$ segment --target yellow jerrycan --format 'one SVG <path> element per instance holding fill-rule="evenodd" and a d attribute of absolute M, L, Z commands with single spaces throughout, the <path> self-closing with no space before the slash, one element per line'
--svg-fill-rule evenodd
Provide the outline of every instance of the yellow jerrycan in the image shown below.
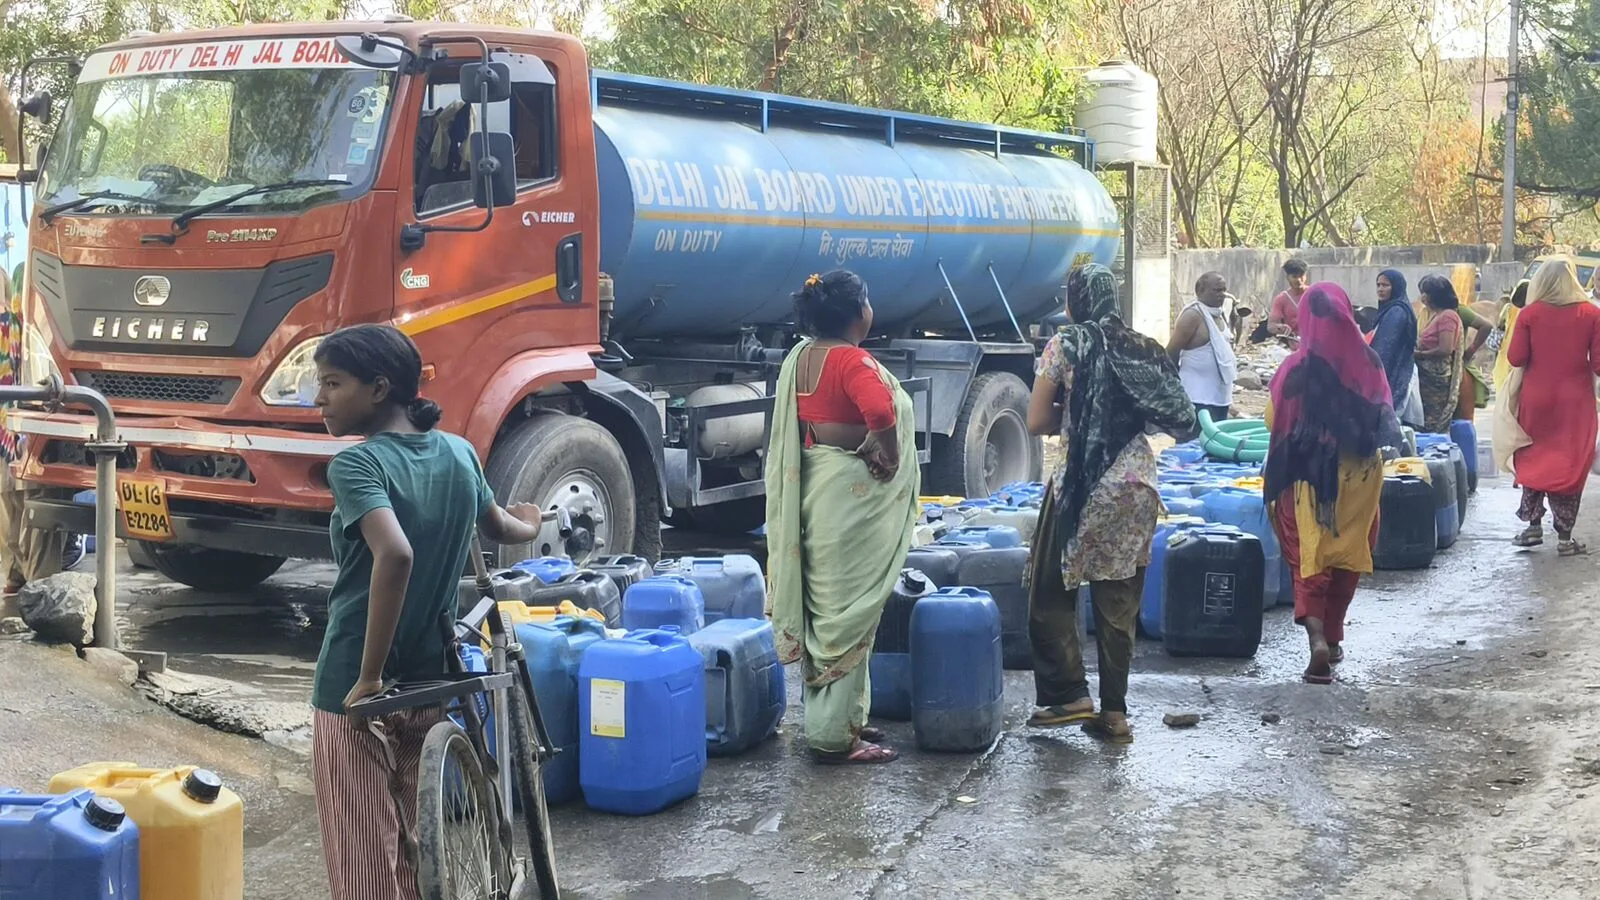
<path fill-rule="evenodd" d="M 120 802 L 139 829 L 141 896 L 155 900 L 243 900 L 243 804 L 237 795 L 223 786 L 219 777 L 210 771 L 193 766 L 159 769 L 143 768 L 128 762 L 95 762 L 55 775 L 49 783 L 49 793 L 63 793 L 80 788 L 92 789 L 96 795 Z"/>

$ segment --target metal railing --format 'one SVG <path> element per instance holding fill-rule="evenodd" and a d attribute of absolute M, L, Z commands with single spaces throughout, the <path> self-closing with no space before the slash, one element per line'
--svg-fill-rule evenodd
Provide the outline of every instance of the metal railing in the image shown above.
<path fill-rule="evenodd" d="M 0 403 L 41 402 L 56 407 L 69 405 L 87 407 L 95 414 L 97 425 L 94 439 L 85 444 L 85 449 L 94 453 L 96 469 L 95 537 L 96 541 L 96 609 L 93 627 L 94 646 L 120 650 L 115 615 L 116 581 L 116 512 L 118 507 L 117 458 L 126 445 L 118 439 L 115 416 L 106 397 L 92 389 L 63 383 L 58 375 L 53 375 L 49 380 L 36 386 L 0 385 Z"/>

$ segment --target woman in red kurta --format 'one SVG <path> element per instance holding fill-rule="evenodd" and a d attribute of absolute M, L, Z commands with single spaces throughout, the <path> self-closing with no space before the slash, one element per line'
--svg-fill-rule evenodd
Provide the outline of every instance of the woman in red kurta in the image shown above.
<path fill-rule="evenodd" d="M 1514 453 L 1515 479 L 1524 491 L 1519 517 L 1529 525 L 1513 542 L 1528 547 L 1542 544 L 1544 507 L 1548 497 L 1562 556 L 1579 555 L 1587 549 L 1571 537 L 1581 497 L 1595 455 L 1597 429 L 1595 376 L 1600 373 L 1600 313 L 1579 284 L 1571 260 L 1554 259 L 1541 266 L 1529 287 L 1527 307 L 1520 313 L 1507 356 L 1510 365 L 1524 369 L 1517 420 L 1533 443 Z"/>

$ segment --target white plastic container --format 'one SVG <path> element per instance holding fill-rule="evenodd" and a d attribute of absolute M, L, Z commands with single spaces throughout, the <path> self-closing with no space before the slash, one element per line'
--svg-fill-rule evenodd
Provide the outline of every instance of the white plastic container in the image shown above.
<path fill-rule="evenodd" d="M 1096 160 L 1100 163 L 1157 163 L 1158 80 L 1130 61 L 1111 60 L 1100 64 L 1085 76 L 1089 86 L 1088 97 L 1078 105 L 1076 124 L 1096 141 Z"/>

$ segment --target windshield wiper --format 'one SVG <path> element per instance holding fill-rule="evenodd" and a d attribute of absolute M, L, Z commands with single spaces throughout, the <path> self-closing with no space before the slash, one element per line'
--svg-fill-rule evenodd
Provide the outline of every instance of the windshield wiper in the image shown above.
<path fill-rule="evenodd" d="M 149 204 L 154 202 L 149 198 L 142 197 L 111 190 L 102 190 L 83 195 L 73 200 L 61 202 L 41 209 L 38 214 L 42 223 L 47 224 L 56 216 L 82 207 L 100 200 L 121 200 Z"/>
<path fill-rule="evenodd" d="M 141 243 L 161 243 L 172 244 L 188 230 L 188 224 L 197 217 L 226 207 L 252 196 L 283 190 L 305 187 L 334 186 L 347 187 L 351 184 L 347 180 L 326 178 L 322 179 L 303 179 L 256 186 L 239 191 L 229 196 L 188 209 L 172 218 L 170 234 L 149 234 L 141 236 Z"/>

